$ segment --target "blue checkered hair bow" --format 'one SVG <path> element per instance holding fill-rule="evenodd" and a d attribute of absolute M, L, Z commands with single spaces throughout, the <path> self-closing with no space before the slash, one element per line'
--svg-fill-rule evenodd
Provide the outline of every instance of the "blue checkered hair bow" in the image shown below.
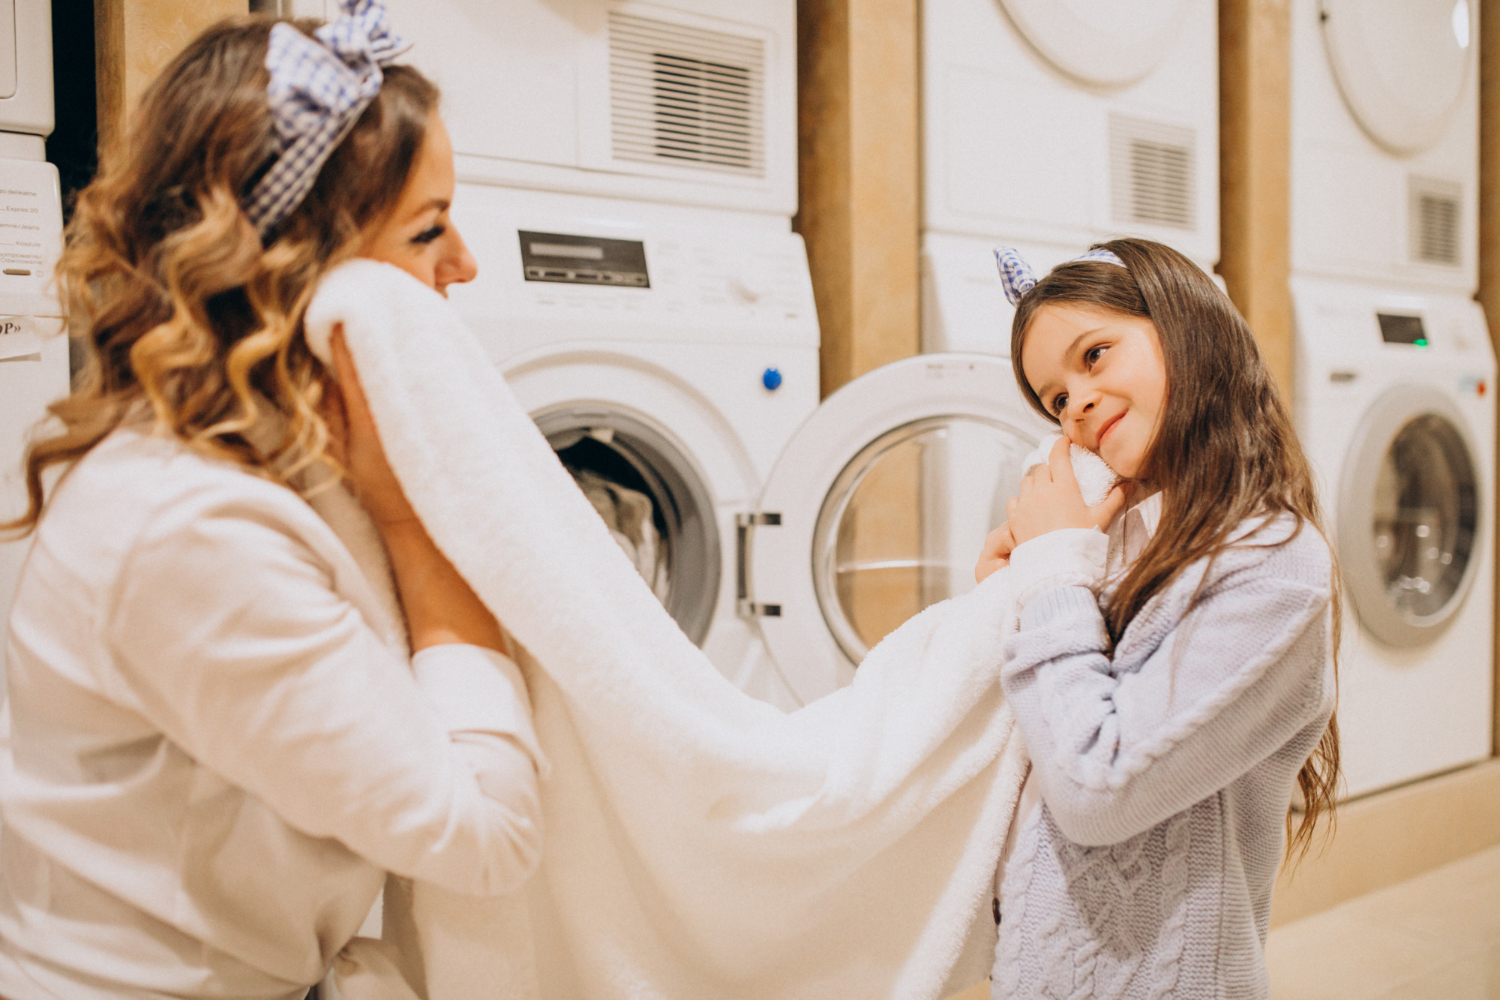
<path fill-rule="evenodd" d="M 270 75 L 267 93 L 280 145 L 278 158 L 249 194 L 245 211 L 264 239 L 308 194 L 325 162 L 378 93 L 382 82 L 381 68 L 409 49 L 410 43 L 389 32 L 383 0 L 339 0 L 344 15 L 316 30 L 316 41 L 287 23 L 277 23 L 271 30 L 265 63 Z"/>
<path fill-rule="evenodd" d="M 999 247 L 994 251 L 1005 295 L 1012 306 L 1018 305 L 1023 295 L 1037 284 L 1037 276 L 1031 267 L 1014 247 Z M 1111 251 L 1100 249 L 1093 249 L 1083 254 L 1064 262 L 1059 267 L 1085 261 L 1099 261 L 1125 267 L 1123 261 Z"/>

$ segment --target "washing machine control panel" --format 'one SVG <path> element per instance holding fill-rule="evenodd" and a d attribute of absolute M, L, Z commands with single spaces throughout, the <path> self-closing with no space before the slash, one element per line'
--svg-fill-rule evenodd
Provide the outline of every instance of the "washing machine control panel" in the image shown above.
<path fill-rule="evenodd" d="M 496 353 L 496 361 L 567 340 L 733 344 L 773 347 L 817 348 L 820 330 L 802 238 L 774 220 L 740 214 L 675 212 L 664 207 L 588 201 L 549 194 L 464 185 L 455 200 L 452 216 L 480 267 L 475 281 L 451 288 L 451 296 L 474 330 Z"/>
<path fill-rule="evenodd" d="M 543 233 L 520 230 L 518 234 L 525 281 L 649 288 L 650 284 L 643 241 L 625 240 L 557 233 Z"/>

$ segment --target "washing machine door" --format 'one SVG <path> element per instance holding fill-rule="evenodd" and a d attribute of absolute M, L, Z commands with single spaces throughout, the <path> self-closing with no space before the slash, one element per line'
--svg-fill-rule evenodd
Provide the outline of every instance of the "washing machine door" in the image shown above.
<path fill-rule="evenodd" d="M 962 594 L 974 586 L 973 569 L 986 533 L 1005 518 L 1005 501 L 1019 490 L 1021 462 L 1050 427 L 1021 400 L 1008 360 L 988 355 L 923 355 L 887 365 L 850 383 L 828 398 L 791 439 L 767 481 L 759 510 L 741 519 L 740 613 L 755 617 L 776 667 L 800 700 L 807 703 L 850 681 L 864 654 L 888 632 L 932 603 Z"/>
<path fill-rule="evenodd" d="M 1321 9 L 1325 45 L 1338 86 L 1355 119 L 1378 144 L 1402 156 L 1417 153 L 1438 143 L 1462 97 L 1476 39 L 1475 11 L 1470 0 L 1322 0 Z"/>
<path fill-rule="evenodd" d="M 1461 607 L 1479 562 L 1479 512 L 1484 501 L 1479 492 L 1478 459 L 1471 434 L 1460 412 L 1447 396 L 1432 386 L 1402 385 L 1380 396 L 1365 414 L 1360 435 L 1354 440 L 1342 473 L 1338 519 L 1338 548 L 1344 576 L 1361 624 L 1376 638 L 1394 647 L 1419 646 L 1431 641 Z"/>
<path fill-rule="evenodd" d="M 999 0 L 1018 30 L 1044 58 L 1066 73 L 1085 82 L 1113 86 L 1129 84 L 1146 76 L 1166 57 L 1176 40 L 1192 0 L 1136 0 L 1127 4 L 1117 0 Z"/>
<path fill-rule="evenodd" d="M 620 405 L 597 400 L 556 403 L 531 414 L 564 466 L 605 523 L 618 544 L 684 632 L 695 644 L 702 644 L 712 623 L 721 581 L 720 538 L 711 494 L 704 478 L 683 447 L 657 423 Z"/>

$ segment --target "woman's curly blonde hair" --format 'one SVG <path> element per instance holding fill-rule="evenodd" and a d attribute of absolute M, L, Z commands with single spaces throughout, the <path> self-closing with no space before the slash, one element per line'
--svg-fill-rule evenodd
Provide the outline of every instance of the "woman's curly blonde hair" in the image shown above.
<path fill-rule="evenodd" d="M 438 89 L 412 67 L 386 67 L 382 89 L 326 163 L 308 197 L 264 242 L 240 206 L 243 197 L 274 161 L 279 146 L 266 94 L 265 58 L 272 19 L 238 18 L 219 23 L 192 42 L 150 85 L 126 135 L 104 154 L 101 173 L 78 197 L 56 276 L 72 331 L 83 340 L 87 358 L 70 395 L 48 408 L 62 430 L 32 442 L 23 465 L 29 504 L 23 516 L 0 527 L 27 533 L 42 516 L 46 471 L 74 464 L 129 417 L 149 413 L 157 433 L 176 437 L 203 454 L 232 461 L 252 472 L 283 483 L 325 457 L 330 431 L 319 413 L 329 374 L 304 343 L 303 316 L 322 275 L 358 252 L 362 233 L 395 208 L 438 101 Z M 280 433 L 249 433 L 256 426 L 274 427 Z M 298 22 L 295 26 L 309 34 L 317 22 Z"/>

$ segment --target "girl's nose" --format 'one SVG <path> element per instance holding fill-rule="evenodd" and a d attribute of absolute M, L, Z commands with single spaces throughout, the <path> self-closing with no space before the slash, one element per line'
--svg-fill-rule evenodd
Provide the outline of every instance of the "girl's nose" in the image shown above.
<path fill-rule="evenodd" d="M 1084 392 L 1074 395 L 1070 395 L 1065 410 L 1065 418 L 1072 420 L 1080 420 L 1097 405 L 1097 393 L 1091 392 Z"/>

